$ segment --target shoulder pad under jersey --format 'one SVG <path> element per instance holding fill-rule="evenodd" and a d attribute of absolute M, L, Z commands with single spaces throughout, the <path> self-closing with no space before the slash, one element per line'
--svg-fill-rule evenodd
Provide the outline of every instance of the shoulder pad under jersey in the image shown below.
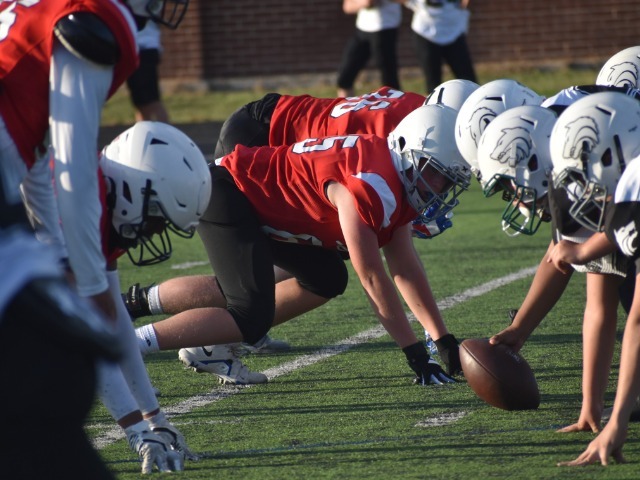
<path fill-rule="evenodd" d="M 120 57 L 120 50 L 116 38 L 104 22 L 95 14 L 88 12 L 75 12 L 59 20 L 54 27 L 55 35 L 66 48 L 75 55 L 100 65 L 111 66 L 116 64 Z"/>

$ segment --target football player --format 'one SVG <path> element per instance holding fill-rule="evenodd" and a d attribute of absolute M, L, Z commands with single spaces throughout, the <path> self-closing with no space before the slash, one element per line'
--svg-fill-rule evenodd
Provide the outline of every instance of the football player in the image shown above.
<path fill-rule="evenodd" d="M 453 80 L 442 84 L 426 99 L 421 95 L 386 87 L 362 96 L 345 98 L 318 98 L 307 95 L 291 96 L 271 93 L 236 110 L 223 124 L 215 153 L 216 159 L 231 153 L 238 144 L 249 147 L 290 145 L 303 139 L 348 134 L 375 134 L 385 138 L 405 116 L 423 104 L 439 103 L 457 108 L 478 85 L 465 80 Z M 139 283 L 130 287 L 125 296 L 127 306 L 132 318 L 166 313 L 175 314 L 191 308 L 212 306 L 211 292 L 217 289 L 213 276 L 189 276 L 170 279 L 160 284 L 141 288 Z M 215 374 L 222 383 L 263 383 L 268 380 L 262 373 L 249 371 L 236 355 L 246 350 L 265 352 L 280 351 L 289 347 L 287 343 L 270 338 L 268 334 L 255 345 L 223 345 L 181 349 L 178 356 L 185 365 L 197 371 Z M 432 238 L 452 226 L 451 214 L 444 214 L 437 218 L 419 216 L 413 223 L 413 235 L 417 238 Z M 288 273 L 276 267 L 276 280 L 281 281 L 291 277 Z"/>
<path fill-rule="evenodd" d="M 5 193 L 12 204 L 19 198 L 21 185 L 41 238 L 58 246 L 61 255 L 67 257 L 76 279 L 79 293 L 95 302 L 108 318 L 115 319 L 115 306 L 109 294 L 103 255 L 100 249 L 98 188 L 96 151 L 102 105 L 137 67 L 136 23 L 142 25 L 149 18 L 175 28 L 184 14 L 189 0 L 13 0 L 0 3 L 0 144 L 3 154 L 0 171 L 6 183 Z M 50 175 L 48 150 L 49 140 L 52 146 L 54 174 L 58 192 L 54 195 Z"/>
<path fill-rule="evenodd" d="M 4 272 L 0 277 L 0 381 L 4 387 L 0 400 L 3 435 L 0 439 L 3 478 L 42 478 L 95 479 L 115 479 L 87 437 L 84 426 L 95 399 L 96 372 L 95 365 L 98 358 L 118 359 L 121 354 L 120 342 L 106 320 L 94 310 L 91 304 L 77 295 L 67 282 L 55 252 L 34 238 L 21 203 L 11 205 L 5 203 L 0 180 L 0 263 Z M 46 352 L 46 361 L 15 362 L 25 351 L 25 346 L 32 352 Z M 34 457 L 34 437 L 42 446 Z"/>
<path fill-rule="evenodd" d="M 570 202 L 571 214 L 576 221 L 597 232 L 585 243 L 576 243 L 565 240 L 560 241 L 550 253 L 548 261 L 561 271 L 565 272 L 569 264 L 583 265 L 605 255 L 617 252 L 625 256 L 635 263 L 635 271 L 639 272 L 638 230 L 640 198 L 638 184 L 640 172 L 640 143 L 636 140 L 635 151 L 620 150 L 614 154 L 603 165 L 602 158 L 587 154 L 584 163 L 567 159 L 554 164 L 554 183 L 557 188 L 565 191 Z M 558 465 L 585 465 L 599 462 L 606 466 L 611 456 L 618 462 L 624 462 L 622 450 L 627 434 L 628 424 L 637 406 L 640 390 L 640 309 L 636 278 L 633 300 L 629 310 L 623 337 L 618 385 L 613 410 L 607 424 L 597 438 L 590 443 L 586 450 L 573 461 L 562 462 Z M 640 123 L 640 108 L 636 107 L 623 112 L 623 116 L 633 117 L 635 125 Z M 620 145 L 625 144 L 626 131 L 616 128 L 614 134 L 620 134 Z"/>
<path fill-rule="evenodd" d="M 181 237 L 192 237 L 196 226 L 209 201 L 211 182 L 204 156 L 191 139 L 174 127 L 158 122 L 143 121 L 136 124 L 121 134 L 102 151 L 99 158 L 100 173 L 99 178 L 103 214 L 101 222 L 102 246 L 107 263 L 107 276 L 110 293 L 116 305 L 118 329 L 125 347 L 122 359 L 116 364 L 103 362 L 99 365 L 98 392 L 103 403 L 125 432 L 131 448 L 138 453 L 143 461 L 142 473 L 150 473 L 155 465 L 160 471 L 180 470 L 183 454 L 188 460 L 197 458 L 189 450 L 181 433 L 169 423 L 160 408 L 139 351 L 135 334 L 128 313 L 120 295 L 120 285 L 117 269 L 117 259 L 126 253 L 134 264 L 140 266 L 156 264 L 169 258 L 172 252 L 170 232 Z"/>
<path fill-rule="evenodd" d="M 103 104 L 138 66 L 135 30 L 149 18 L 175 28 L 184 14 L 189 0 L 14 0 L 0 3 L 0 138 L 2 193 L 6 204 L 17 205 L 23 194 L 39 239 L 56 246 L 59 257 L 67 259 L 81 296 L 90 298 L 107 320 L 115 324 L 117 317 L 117 305 L 110 292 L 99 226 L 100 213 L 97 147 L 98 132 Z M 54 196 L 50 159 L 57 189 Z"/>
<path fill-rule="evenodd" d="M 585 265 L 567 265 L 561 272 L 547 262 L 559 238 L 582 243 L 592 235 L 592 231 L 572 219 L 568 190 L 561 190 L 549 185 L 549 177 L 542 175 L 543 182 L 537 188 L 541 194 L 550 189 L 540 208 L 544 215 L 553 217 L 554 236 L 535 276 L 526 298 L 509 327 L 491 338 L 491 343 L 506 343 L 517 351 L 561 296 L 574 270 L 587 273 L 587 303 L 584 314 L 583 404 L 577 423 L 559 430 L 564 433 L 582 430 L 598 431 L 603 411 L 602 407 L 614 345 L 618 302 L 622 297 L 625 310 L 629 308 L 623 293 L 633 287 L 621 281 L 628 276 L 626 261 L 614 252 Z M 639 126 L 632 113 L 640 108 L 639 102 L 617 91 L 588 94 L 580 93 L 581 98 L 564 110 L 555 124 L 551 120 L 543 135 L 536 140 L 535 162 L 535 166 L 547 165 L 545 173 L 549 173 L 548 160 L 552 158 L 554 171 L 557 164 L 576 163 L 590 159 L 601 164 L 600 168 L 612 173 L 618 170 L 617 158 L 627 158 L 636 148 L 637 141 L 630 132 Z M 489 126 L 482 140 L 489 147 L 483 149 L 481 162 L 483 176 L 496 161 L 490 155 L 499 137 L 491 134 Z M 523 171 L 519 187 L 536 187 L 536 175 L 530 170 L 531 158 L 521 163 Z M 518 125 L 508 122 L 498 126 L 496 133 Z M 516 175 L 503 173 L 502 185 L 507 185 Z M 541 150 L 545 136 L 550 143 Z M 596 215 L 597 211 L 593 208 L 589 214 Z M 526 201 L 519 201 L 518 205 L 526 205 Z M 529 126 L 535 124 L 529 117 Z M 520 141 L 521 148 L 527 144 Z"/>
<path fill-rule="evenodd" d="M 319 98 L 306 95 L 294 96 L 269 93 L 259 100 L 246 104 L 234 112 L 223 124 L 215 150 L 215 158 L 219 158 L 232 152 L 238 144 L 249 147 L 291 145 L 304 139 L 349 134 L 376 134 L 385 138 L 396 127 L 403 118 L 425 102 L 425 97 L 419 94 L 402 91 L 388 87 L 383 87 L 375 91 L 358 97 L 336 98 Z"/>
<path fill-rule="evenodd" d="M 405 354 L 419 385 L 438 384 L 454 381 L 430 356 L 411 328 L 397 292 L 396 286 L 418 320 L 438 339 L 440 355 L 450 373 L 460 372 L 458 343 L 446 328 L 431 292 L 426 275 L 412 242 L 411 222 L 418 214 L 435 205 L 435 216 L 453 200 L 469 185 L 469 167 L 460 156 L 453 140 L 453 126 L 457 111 L 442 105 L 427 105 L 418 108 L 402 120 L 386 139 L 373 135 L 345 135 L 304 140 L 291 146 L 246 148 L 241 146 L 212 165 L 213 192 L 210 204 L 198 228 L 216 276 L 216 305 L 205 309 L 187 310 L 166 320 L 139 328 L 137 332 L 142 352 L 244 341 L 250 343 L 260 339 L 271 327 L 317 307 L 343 293 L 348 277 L 342 254 L 347 253 L 378 318 Z M 282 267 L 295 277 L 276 284 L 272 265 Z M 391 277 L 386 272 L 379 248 L 383 250 Z"/>

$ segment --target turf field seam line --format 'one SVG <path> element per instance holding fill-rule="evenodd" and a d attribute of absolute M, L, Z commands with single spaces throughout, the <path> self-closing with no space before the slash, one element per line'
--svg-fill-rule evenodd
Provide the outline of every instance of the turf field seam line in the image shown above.
<path fill-rule="evenodd" d="M 333 345 L 323 348 L 312 354 L 304 355 L 282 365 L 268 369 L 263 372 L 270 380 L 331 357 L 348 350 L 353 347 L 374 339 L 380 338 L 388 332 L 380 325 L 343 340 Z M 454 295 L 445 298 L 437 302 L 439 309 L 444 310 L 465 302 L 473 298 L 481 296 L 503 286 L 533 275 L 537 269 L 536 265 L 487 282 Z M 163 407 L 168 417 L 173 417 L 188 413 L 197 408 L 202 407 L 234 395 L 244 389 L 252 387 L 256 385 L 238 385 L 234 386 L 223 386 L 211 392 L 195 396 L 174 405 Z M 124 434 L 121 428 L 115 424 L 107 428 L 99 435 L 92 440 L 96 448 L 101 449 L 123 438 Z"/>

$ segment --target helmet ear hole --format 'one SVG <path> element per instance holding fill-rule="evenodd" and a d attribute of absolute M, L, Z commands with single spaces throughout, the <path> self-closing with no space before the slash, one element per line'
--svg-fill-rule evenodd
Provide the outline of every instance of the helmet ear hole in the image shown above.
<path fill-rule="evenodd" d="M 611 149 L 607 148 L 601 157 L 601 162 L 604 167 L 608 167 L 612 165 L 613 159 L 612 161 L 612 156 Z"/>
<path fill-rule="evenodd" d="M 398 140 L 399 148 L 401 152 L 404 148 L 406 144 L 406 141 L 404 137 L 400 137 Z"/>
<path fill-rule="evenodd" d="M 530 158 L 528 162 L 528 169 L 533 172 L 537 171 L 539 167 L 538 158 L 536 154 L 535 154 L 530 157 Z"/>
<path fill-rule="evenodd" d="M 123 182 L 123 191 L 122 193 L 124 198 L 130 203 L 132 203 L 132 197 L 130 188 L 128 182 L 124 181 Z"/>

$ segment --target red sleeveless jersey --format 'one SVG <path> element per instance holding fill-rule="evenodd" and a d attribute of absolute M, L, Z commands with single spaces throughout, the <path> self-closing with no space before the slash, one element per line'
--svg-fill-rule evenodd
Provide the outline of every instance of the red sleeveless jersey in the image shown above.
<path fill-rule="evenodd" d="M 92 12 L 102 19 L 117 39 L 120 50 L 120 60 L 114 68 L 114 74 L 109 96 L 113 93 L 137 67 L 138 59 L 133 20 L 126 7 L 117 0 L 16 0 L 0 2 L 0 112 L 21 155 L 29 167 L 35 162 L 34 151 L 41 146 L 48 129 L 49 107 L 49 73 L 54 40 L 54 26 L 58 20 L 73 12 Z"/>
<path fill-rule="evenodd" d="M 381 137 L 387 137 L 403 118 L 424 103 L 425 97 L 416 93 L 404 92 L 384 87 L 377 91 L 359 97 L 339 98 L 317 98 L 306 95 L 298 96 L 281 96 L 272 114 L 270 126 L 270 146 L 289 145 L 304 139 L 349 134 L 374 134 Z"/>
<path fill-rule="evenodd" d="M 406 201 L 403 186 L 394 166 L 386 140 L 373 135 L 346 135 L 306 140 L 290 146 L 247 148 L 240 145 L 230 154 L 222 159 L 221 165 L 229 170 L 240 190 L 245 194 L 256 210 L 266 233 L 275 240 L 313 245 L 325 248 L 346 251 L 345 239 L 340 226 L 337 209 L 330 203 L 325 194 L 325 188 L 329 182 L 335 181 L 347 187 L 353 195 L 356 207 L 362 221 L 376 233 L 380 248 L 388 243 L 397 228 L 412 221 L 417 213 Z"/>

